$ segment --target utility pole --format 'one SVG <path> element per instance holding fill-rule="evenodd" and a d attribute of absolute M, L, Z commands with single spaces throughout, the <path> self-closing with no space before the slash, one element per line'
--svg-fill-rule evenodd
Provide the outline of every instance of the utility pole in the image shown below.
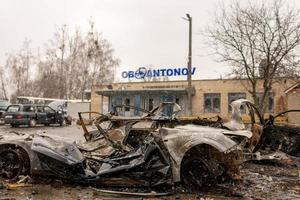
<path fill-rule="evenodd" d="M 188 84 L 187 90 L 188 96 L 188 115 L 191 116 L 192 114 L 192 96 L 194 92 L 194 88 L 193 88 L 191 83 L 192 79 L 191 77 L 192 59 L 192 17 L 188 14 L 186 14 L 187 18 L 182 18 L 189 22 L 189 43 L 188 60 L 187 66 L 188 70 L 188 74 L 187 78 Z"/>

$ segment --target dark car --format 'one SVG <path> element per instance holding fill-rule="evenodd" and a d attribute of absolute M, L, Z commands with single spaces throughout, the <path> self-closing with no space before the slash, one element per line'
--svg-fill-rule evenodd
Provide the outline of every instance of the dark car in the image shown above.
<path fill-rule="evenodd" d="M 3 125 L 5 123 L 4 120 L 4 115 L 7 108 L 10 104 L 8 101 L 4 100 L 0 100 L 0 125 Z"/>
<path fill-rule="evenodd" d="M 65 118 L 62 111 L 60 110 L 57 111 L 48 106 L 40 105 L 30 105 L 15 104 L 8 106 L 8 107 L 5 114 L 5 124 L 9 124 L 13 127 L 15 127 L 21 125 L 27 125 L 30 127 L 34 127 L 38 124 L 50 125 L 51 124 L 58 124 L 61 126 L 65 124 Z"/>

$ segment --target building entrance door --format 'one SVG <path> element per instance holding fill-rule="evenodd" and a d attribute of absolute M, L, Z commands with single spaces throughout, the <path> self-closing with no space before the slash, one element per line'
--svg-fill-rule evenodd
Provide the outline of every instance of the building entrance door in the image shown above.
<path fill-rule="evenodd" d="M 141 106 L 141 96 L 139 95 L 134 95 L 134 106 L 138 108 L 142 107 Z M 138 110 L 134 110 L 134 115 L 139 115 L 139 111 Z"/>
<path fill-rule="evenodd" d="M 168 105 L 166 106 L 165 106 L 163 110 L 163 114 L 167 116 L 171 116 L 173 112 L 173 107 L 172 105 Z M 173 96 L 169 95 L 162 95 L 160 98 L 162 103 L 163 102 L 173 102 L 173 98 L 174 100 Z"/>

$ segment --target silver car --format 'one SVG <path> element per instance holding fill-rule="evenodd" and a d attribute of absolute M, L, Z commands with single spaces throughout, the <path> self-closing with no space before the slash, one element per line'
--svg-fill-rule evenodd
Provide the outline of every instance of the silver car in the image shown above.
<path fill-rule="evenodd" d="M 241 121 L 241 108 L 247 107 L 253 109 L 250 102 L 246 100 L 233 101 L 233 118 L 225 123 L 220 119 L 205 125 L 201 125 L 201 120 L 193 122 L 179 119 L 175 116 L 181 110 L 177 104 L 165 102 L 151 111 L 140 109 L 144 114 L 137 117 L 129 117 L 119 116 L 117 110 L 107 114 L 102 114 L 90 112 L 79 114 L 86 141 L 81 143 L 69 143 L 60 138 L 36 134 L 26 134 L 16 133 L 12 136 L 0 135 L 0 176 L 6 179 L 16 180 L 20 174 L 27 174 L 31 176 L 52 176 L 66 181 L 90 183 L 98 183 L 103 185 L 150 186 L 156 186 L 162 184 L 173 184 L 181 181 L 188 189 L 214 184 L 223 176 L 235 176 L 238 172 L 239 165 L 243 162 L 243 152 L 253 152 L 259 139 L 258 134 L 253 138 L 253 130 L 261 131 L 260 127 L 254 123 L 250 124 L 250 128 Z M 84 119 L 84 114 L 91 116 L 95 129 L 89 131 Z M 165 116 L 162 112 L 166 106 L 171 107 L 173 115 Z"/>

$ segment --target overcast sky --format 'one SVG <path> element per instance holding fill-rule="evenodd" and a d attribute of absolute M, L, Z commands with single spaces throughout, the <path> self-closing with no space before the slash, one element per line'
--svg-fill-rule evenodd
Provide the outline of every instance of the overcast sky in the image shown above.
<path fill-rule="evenodd" d="M 208 56 L 203 44 L 204 38 L 198 33 L 213 21 L 213 13 L 218 4 L 223 1 L 217 0 L 139 0 L 0 0 L 0 28 L 1 32 L 0 39 L 0 64 L 4 65 L 6 58 L 5 54 L 18 50 L 25 38 L 31 39 L 33 48 L 43 47 L 46 42 L 53 37 L 53 34 L 57 27 L 67 24 L 71 30 L 80 27 L 84 31 L 88 30 L 88 21 L 91 17 L 94 19 L 96 28 L 112 45 L 115 50 L 115 56 L 121 60 L 120 66 L 117 72 L 116 78 L 121 81 L 120 71 L 128 70 L 132 70 L 152 64 L 154 68 L 186 66 L 188 49 L 188 22 L 182 19 L 188 12 L 193 18 L 193 66 L 197 67 L 195 79 L 218 78 L 228 72 L 228 65 L 215 62 L 213 56 Z M 294 3 L 298 6 L 297 1 L 287 0 L 289 2 Z M 229 4 L 232 0 L 226 0 L 224 4 Z"/>

